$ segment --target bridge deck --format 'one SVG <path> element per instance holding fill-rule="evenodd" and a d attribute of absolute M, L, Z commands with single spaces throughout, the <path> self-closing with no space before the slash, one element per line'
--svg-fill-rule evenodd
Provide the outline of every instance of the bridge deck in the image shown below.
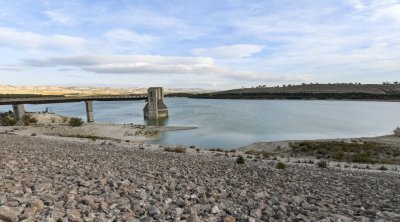
<path fill-rule="evenodd" d="M 76 96 L 54 97 L 39 97 L 35 98 L 29 97 L 31 98 L 4 98 L 0 99 L 0 105 L 24 104 L 37 104 L 60 103 L 80 102 L 87 101 L 117 101 L 138 100 L 142 100 L 147 99 L 147 94 L 139 94 L 135 95 L 120 95 L 98 96 L 80 96 L 74 97 Z"/>

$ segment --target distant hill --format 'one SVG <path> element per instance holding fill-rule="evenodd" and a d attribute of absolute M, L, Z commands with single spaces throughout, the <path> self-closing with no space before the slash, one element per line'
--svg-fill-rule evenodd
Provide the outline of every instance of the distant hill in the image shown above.
<path fill-rule="evenodd" d="M 266 87 L 258 86 L 260 87 L 235 89 L 210 93 L 205 93 L 189 96 L 193 98 L 219 98 L 242 99 L 339 99 L 362 100 L 400 100 L 400 84 L 303 84 L 301 85 L 295 85 L 271 87 Z"/>
<path fill-rule="evenodd" d="M 10 94 L 14 95 L 18 94 L 33 95 L 40 95 L 77 96 L 103 95 L 119 95 L 136 94 L 140 94 L 147 93 L 147 88 L 131 87 L 119 87 L 121 88 L 113 87 L 78 87 L 72 87 L 50 86 L 20 86 L 4 85 L 0 85 L 0 94 Z M 165 91 L 167 93 L 202 93 L 209 92 L 201 89 L 189 88 L 166 88 Z"/>
<path fill-rule="evenodd" d="M 236 89 L 224 91 L 216 92 L 219 93 L 366 93 L 379 94 L 396 93 L 400 93 L 400 84 L 338 84 L 305 84 L 303 85 L 294 85 L 274 87 L 262 87 L 248 88 Z"/>

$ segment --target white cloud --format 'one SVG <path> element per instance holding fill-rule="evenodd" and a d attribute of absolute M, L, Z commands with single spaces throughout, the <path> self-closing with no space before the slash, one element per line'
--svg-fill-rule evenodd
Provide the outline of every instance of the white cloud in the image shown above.
<path fill-rule="evenodd" d="M 373 20 L 384 19 L 392 19 L 398 22 L 400 22 L 400 4 L 394 4 L 390 5 L 387 5 L 382 7 L 378 7 L 378 8 L 374 10 L 374 14 L 372 18 Z"/>
<path fill-rule="evenodd" d="M 365 9 L 366 6 L 365 5 L 362 1 L 363 0 L 346 0 L 349 5 L 360 11 L 364 9 Z"/>
<path fill-rule="evenodd" d="M 74 24 L 74 19 L 59 11 L 45 11 L 45 14 L 52 20 L 58 23 L 66 25 L 70 25 Z"/>
<path fill-rule="evenodd" d="M 23 61 L 23 65 L 34 66 L 52 66 L 73 67 L 77 67 L 90 72 L 105 74 L 169 74 L 200 75 L 214 75 L 231 79 L 256 81 L 261 80 L 270 81 L 274 80 L 287 81 L 304 81 L 309 77 L 300 75 L 296 76 L 274 76 L 266 73 L 240 70 L 234 70 L 215 64 L 213 58 L 203 57 L 182 57 L 150 55 L 135 55 L 131 56 L 123 55 L 109 55 L 107 56 L 87 56 L 65 57 L 60 57 L 50 58 L 46 60 L 29 59 Z"/>
<path fill-rule="evenodd" d="M 264 49 L 264 45 L 246 44 L 237 44 L 233 45 L 230 45 L 220 46 L 212 48 L 197 48 L 192 50 L 192 53 L 197 56 L 209 56 L 218 59 L 236 59 L 240 58 L 249 57 L 256 53 L 260 52 Z"/>
<path fill-rule="evenodd" d="M 13 48 L 19 48 L 27 50 L 38 50 L 42 49 L 53 50 L 78 51 L 80 51 L 85 48 L 87 43 L 84 39 L 76 37 L 64 35 L 49 35 L 47 36 L 25 31 L 20 31 L 15 29 L 0 27 L 0 47 Z"/>
<path fill-rule="evenodd" d="M 150 35 L 140 34 L 124 29 L 114 29 L 105 33 L 105 36 L 108 38 L 115 40 L 125 41 L 133 43 L 137 43 L 142 44 L 149 43 L 153 42 L 157 40 L 157 37 Z"/>

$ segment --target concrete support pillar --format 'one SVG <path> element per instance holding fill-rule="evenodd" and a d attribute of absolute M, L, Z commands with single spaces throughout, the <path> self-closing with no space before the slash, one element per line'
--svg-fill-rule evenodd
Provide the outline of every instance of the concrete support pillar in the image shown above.
<path fill-rule="evenodd" d="M 155 119 L 164 118 L 168 117 L 168 109 L 163 100 L 164 95 L 163 93 L 163 89 L 160 87 L 150 87 L 148 90 L 148 97 L 146 106 L 144 108 L 144 117 L 147 119 Z"/>
<path fill-rule="evenodd" d="M 149 92 L 148 101 L 148 118 L 151 119 L 158 119 L 158 102 L 157 102 L 159 98 L 159 94 L 157 90 L 154 90 Z"/>
<path fill-rule="evenodd" d="M 93 101 L 85 101 L 86 109 L 87 118 L 87 122 L 90 123 L 94 122 L 93 106 Z"/>
<path fill-rule="evenodd" d="M 23 117 L 25 113 L 25 111 L 24 104 L 14 104 L 12 105 L 13 109 L 13 115 L 14 113 L 15 120 L 17 123 L 22 121 Z"/>

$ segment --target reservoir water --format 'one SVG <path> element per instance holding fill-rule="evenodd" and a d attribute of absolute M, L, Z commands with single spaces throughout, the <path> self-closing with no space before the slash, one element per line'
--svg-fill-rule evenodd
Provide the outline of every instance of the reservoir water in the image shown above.
<path fill-rule="evenodd" d="M 295 139 L 339 138 L 346 137 L 377 136 L 392 133 L 395 128 L 400 125 L 400 102 L 350 101 L 290 100 L 231 100 L 209 99 L 166 98 L 165 102 L 169 109 L 170 116 L 164 124 L 172 126 L 194 126 L 198 127 L 192 130 L 169 132 L 163 133 L 162 138 L 152 143 L 192 145 L 204 147 L 236 148 L 256 142 L 262 142 Z M 94 114 L 96 122 L 124 123 L 145 124 L 142 111 L 145 101 L 117 101 L 115 102 L 94 102 Z M 57 114 L 80 117 L 86 119 L 84 102 L 78 103 L 32 105 L 25 105 L 26 110 L 32 112 L 43 111 L 48 107 Z M 11 106 L 0 106 L 0 112 L 11 110 Z"/>

